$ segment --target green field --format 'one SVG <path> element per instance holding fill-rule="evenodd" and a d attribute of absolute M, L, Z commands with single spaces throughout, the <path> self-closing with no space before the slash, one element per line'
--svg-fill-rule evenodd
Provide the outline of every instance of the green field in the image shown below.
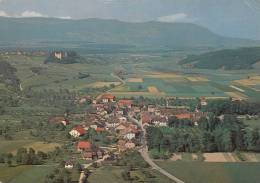
<path fill-rule="evenodd" d="M 129 181 L 124 180 L 121 174 L 123 173 L 124 167 L 109 166 L 105 166 L 95 170 L 90 176 L 88 179 L 88 182 L 91 183 L 128 183 Z M 153 174 L 148 176 L 150 176 L 150 178 L 144 178 L 144 174 L 139 170 L 134 170 L 136 171 L 131 171 L 131 176 L 136 178 L 137 179 L 133 182 L 153 182 L 167 183 L 171 183 L 172 181 L 157 172 L 158 171 L 152 170 L 144 170 L 145 172 L 149 171 L 148 175 L 149 174 Z"/>
<path fill-rule="evenodd" d="M 171 173 L 181 179 L 187 183 L 259 183 L 260 177 L 259 171 L 260 167 L 260 163 L 214 163 L 192 162 L 181 162 L 164 161 L 160 162 L 157 162 L 158 165 Z"/>
<path fill-rule="evenodd" d="M 0 153 L 7 153 L 11 152 L 12 153 L 16 153 L 16 150 L 22 147 L 28 148 L 32 148 L 36 150 L 37 151 L 49 152 L 54 150 L 56 146 L 57 147 L 60 146 L 59 144 L 55 143 L 45 143 L 33 140 L 13 140 L 9 141 L 5 140 L 1 140 L 0 145 Z"/>
<path fill-rule="evenodd" d="M 52 166 L 26 166 L 8 167 L 0 165 L 0 181 L 2 181 L 4 183 L 36 183 L 34 182 L 40 183 L 44 183 L 44 179 L 46 175 L 52 171 L 54 167 Z"/>
<path fill-rule="evenodd" d="M 112 91 L 116 96 L 125 97 L 137 96 L 156 97 L 170 96 L 183 97 L 198 97 L 203 96 L 216 98 L 221 97 L 230 97 L 226 92 L 235 92 L 246 96 L 250 99 L 260 99 L 260 91 L 233 83 L 233 81 L 247 78 L 249 75 L 253 75 L 259 72 L 257 69 L 248 71 L 248 70 L 231 71 L 198 69 L 185 69 L 177 64 L 178 57 L 166 58 L 161 56 L 153 57 L 135 57 L 130 54 L 120 55 L 101 56 L 85 55 L 86 58 L 90 57 L 94 60 L 85 63 L 67 64 L 43 64 L 45 57 L 25 56 L 11 56 L 6 60 L 10 63 L 17 69 L 17 75 L 21 82 L 22 89 L 31 88 L 35 90 L 51 89 L 55 90 L 64 89 L 68 89 L 72 91 L 83 91 L 96 82 L 118 82 L 118 79 L 114 77 L 110 74 L 119 70 L 126 72 L 123 77 L 126 82 L 124 86 L 115 87 Z M 130 78 L 135 76 L 143 78 L 144 83 L 133 83 L 126 81 Z M 150 93 L 148 87 L 153 86 L 157 88 L 160 94 Z M 233 85 L 246 91 L 243 94 L 235 89 L 229 86 Z M 43 69 L 39 74 L 32 72 L 32 68 L 38 68 Z M 80 73 L 89 74 L 89 77 L 81 79 L 78 77 Z M 175 73 L 177 77 L 168 77 L 167 74 Z M 193 81 L 191 79 L 198 77 L 206 79 Z M 161 77 L 157 75 L 153 77 L 154 72 L 161 73 Z M 0 89 L 5 89 L 4 85 L 0 85 Z M 138 62 L 134 61 L 138 58 Z"/>
<path fill-rule="evenodd" d="M 244 123 L 250 127 L 252 128 L 256 128 L 260 129 L 260 119 L 252 119 L 248 120 L 244 120 Z"/>

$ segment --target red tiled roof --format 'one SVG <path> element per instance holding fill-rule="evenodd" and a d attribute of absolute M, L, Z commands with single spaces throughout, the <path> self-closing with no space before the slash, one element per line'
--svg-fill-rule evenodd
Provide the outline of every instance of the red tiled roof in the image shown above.
<path fill-rule="evenodd" d="M 142 120 L 142 124 L 149 123 L 151 122 L 151 118 L 150 115 L 146 114 L 142 114 L 141 118 Z"/>
<path fill-rule="evenodd" d="M 84 135 L 86 133 L 85 129 L 81 126 L 77 126 L 73 128 L 74 130 L 78 131 L 80 135 Z"/>
<path fill-rule="evenodd" d="M 91 145 L 92 146 L 90 142 L 86 141 L 79 141 L 77 147 L 79 149 L 91 149 Z"/>
<path fill-rule="evenodd" d="M 103 128 L 98 128 L 100 127 L 96 128 L 96 132 L 102 132 L 106 130 Z"/>
<path fill-rule="evenodd" d="M 121 106 L 129 106 L 133 105 L 133 101 L 132 100 L 122 99 L 118 101 L 118 105 Z"/>
<path fill-rule="evenodd" d="M 101 97 L 104 99 L 114 99 L 116 97 L 114 95 L 110 94 L 105 94 Z"/>
<path fill-rule="evenodd" d="M 178 119 L 191 119 L 192 117 L 192 115 L 188 113 L 184 113 L 186 114 L 178 114 L 174 116 Z"/>

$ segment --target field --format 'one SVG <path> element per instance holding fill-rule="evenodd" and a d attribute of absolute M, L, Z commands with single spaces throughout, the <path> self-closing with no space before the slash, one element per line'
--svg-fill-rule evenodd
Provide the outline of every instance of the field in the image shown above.
<path fill-rule="evenodd" d="M 2 181 L 4 183 L 33 183 L 37 182 L 40 183 L 44 183 L 44 179 L 46 175 L 52 171 L 54 167 L 52 166 L 23 166 L 11 167 L 1 166 L 0 164 L 0 173 L 1 171 L 0 177 L 0 181 Z"/>
<path fill-rule="evenodd" d="M 218 88 L 214 82 L 212 82 L 204 76 L 192 76 L 184 74 L 169 73 L 165 74 L 161 73 L 152 73 L 147 75 L 147 74 L 143 76 L 143 82 L 139 83 L 127 82 L 124 87 L 118 88 L 112 90 L 115 95 L 126 95 L 124 96 L 133 95 L 143 95 L 147 96 L 152 95 L 159 97 L 166 96 L 172 96 L 189 98 L 190 97 L 198 97 L 202 96 L 209 97 L 222 97 L 226 98 L 230 96 L 229 94 L 225 93 L 225 90 Z M 231 88 L 227 86 L 228 90 L 226 91 L 231 91 L 236 92 L 236 90 Z"/>
<path fill-rule="evenodd" d="M 95 170 L 90 176 L 88 179 L 88 182 L 91 183 L 128 183 L 129 181 L 124 180 L 122 176 L 122 173 L 124 169 L 124 167 L 109 166 L 105 166 Z M 135 181 L 140 182 L 154 182 L 167 183 L 171 183 L 172 181 L 160 174 L 156 171 L 154 170 L 150 170 L 152 174 L 151 178 L 145 179 L 140 171 L 138 171 L 136 170 L 131 172 L 131 176 L 135 177 L 138 179 Z"/>
<path fill-rule="evenodd" d="M 227 98 L 232 97 L 244 100 L 251 99 L 260 99 L 260 80 L 258 74 L 259 70 L 250 70 L 250 75 L 248 70 L 232 71 L 217 70 L 185 69 L 177 64 L 178 57 L 166 58 L 158 56 L 154 57 L 141 57 L 126 54 L 122 55 L 100 56 L 96 58 L 91 55 L 91 58 L 96 61 L 91 62 L 71 64 L 43 64 L 45 57 L 25 56 L 11 56 L 6 60 L 17 68 L 17 74 L 20 80 L 22 89 L 31 88 L 35 90 L 51 89 L 55 90 L 66 89 L 77 91 L 83 91 L 89 88 L 95 89 L 114 86 L 116 87 L 110 91 L 117 96 L 122 97 L 142 96 L 151 97 L 165 97 L 170 96 L 186 98 L 191 98 L 204 96 L 210 98 Z M 125 84 L 121 85 L 121 81 L 112 74 L 119 71 L 125 73 L 123 77 Z M 81 78 L 80 74 L 85 74 L 89 76 Z M 35 68 L 40 70 L 40 72 L 32 72 Z M 0 85 L 0 88 L 5 89 L 4 85 Z M 103 59 L 98 59 L 100 57 Z"/>
<path fill-rule="evenodd" d="M 217 163 L 195 162 L 188 162 L 178 161 L 174 162 L 170 161 L 161 161 L 157 163 L 158 165 L 171 173 L 181 179 L 188 183 L 243 183 L 247 182 L 254 183 L 258 183 L 260 179 L 259 169 L 260 167 L 260 163 Z"/>
<path fill-rule="evenodd" d="M 46 152 L 53 151 L 55 148 L 60 146 L 60 144 L 54 143 L 45 143 L 32 140 L 13 140 L 9 141 L 5 140 L 1 140 L 0 143 L 0 153 L 16 153 L 17 149 L 22 147 L 27 148 L 32 148 L 36 150 L 37 151 L 41 151 Z"/>
<path fill-rule="evenodd" d="M 231 153 L 225 153 L 220 152 L 216 153 L 205 153 L 201 154 L 191 153 L 181 153 L 173 154 L 173 156 L 169 159 L 172 161 L 186 161 L 190 162 L 194 161 L 207 162 L 214 162 L 218 163 L 231 162 L 260 162 L 260 154 L 258 153 L 243 152 Z"/>
<path fill-rule="evenodd" d="M 259 128 L 260 130 L 260 119 L 253 119 L 249 120 L 244 120 L 244 123 L 250 127 L 253 128 Z"/>

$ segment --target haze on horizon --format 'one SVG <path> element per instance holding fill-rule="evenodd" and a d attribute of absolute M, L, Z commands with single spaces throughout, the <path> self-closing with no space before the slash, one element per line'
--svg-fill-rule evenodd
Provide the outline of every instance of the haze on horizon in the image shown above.
<path fill-rule="evenodd" d="M 54 0 L 50 1 L 42 0 L 0 0 L 0 16 L 9 17 L 53 17 L 67 19 L 85 19 L 90 18 L 113 19 L 130 22 L 160 21 L 165 22 L 189 22 L 201 25 L 206 27 L 217 33 L 225 36 L 245 38 L 256 39 L 260 40 L 260 0 L 186 0 L 79 0 L 75 1 L 69 0 Z"/>

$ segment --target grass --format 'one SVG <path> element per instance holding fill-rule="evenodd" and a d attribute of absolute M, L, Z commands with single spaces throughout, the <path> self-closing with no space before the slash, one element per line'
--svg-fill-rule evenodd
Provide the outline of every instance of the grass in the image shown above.
<path fill-rule="evenodd" d="M 244 121 L 245 124 L 252 128 L 259 128 L 260 131 L 260 117 L 259 119 L 255 119 L 245 120 Z"/>
<path fill-rule="evenodd" d="M 258 172 L 260 167 L 260 163 L 216 163 L 194 162 L 181 162 L 163 161 L 161 162 L 157 162 L 158 165 L 179 178 L 188 183 L 243 183 L 247 182 L 254 183 L 258 183 L 260 179 L 260 175 Z"/>
<path fill-rule="evenodd" d="M 121 174 L 124 170 L 124 167 L 110 166 L 105 166 L 94 170 L 94 172 L 89 176 L 88 181 L 90 183 L 116 183 L 129 183 L 129 181 L 124 180 Z M 154 170 L 149 169 L 145 169 L 139 170 L 141 169 L 137 170 L 134 170 L 130 172 L 131 176 L 132 177 L 137 180 L 133 181 L 134 182 L 148 182 L 152 183 L 153 182 L 168 183 L 172 183 L 173 182 L 156 171 Z"/>
<path fill-rule="evenodd" d="M 52 166 L 32 166 L 28 165 L 22 166 L 12 167 L 2 166 L 0 164 L 0 181 L 2 181 L 4 183 L 36 183 L 34 182 L 40 183 L 44 183 L 44 179 L 46 175 L 52 171 L 54 167 Z"/>
<path fill-rule="evenodd" d="M 11 152 L 12 153 L 16 153 L 16 150 L 22 147 L 28 148 L 32 148 L 36 150 L 36 151 L 40 151 L 47 152 L 51 151 L 55 149 L 55 147 L 60 146 L 59 144 L 55 143 L 45 143 L 37 141 L 31 140 L 13 140 L 9 141 L 5 140 L 1 140 L 0 143 L 0 153 L 7 153 Z"/>
<path fill-rule="evenodd" d="M 92 173 L 88 179 L 89 183 L 97 183 L 95 182 L 102 183 L 112 182 L 115 183 L 124 183 L 128 182 L 126 181 L 122 178 L 121 174 L 123 171 L 123 169 L 119 167 L 103 167 L 94 171 L 94 173 Z"/>

